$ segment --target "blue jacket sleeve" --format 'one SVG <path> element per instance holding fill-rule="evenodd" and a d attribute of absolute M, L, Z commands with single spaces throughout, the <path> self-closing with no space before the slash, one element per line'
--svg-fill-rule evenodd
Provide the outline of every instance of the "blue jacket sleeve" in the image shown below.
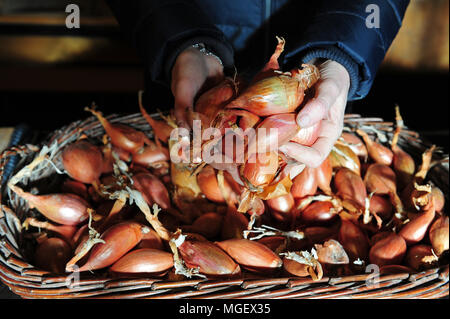
<path fill-rule="evenodd" d="M 285 57 L 285 63 L 292 63 L 300 58 L 302 62 L 307 62 L 313 58 L 322 58 L 335 60 L 345 66 L 350 75 L 351 83 L 348 99 L 353 100 L 364 98 L 368 93 L 373 83 L 376 73 L 401 25 L 404 14 L 410 0 L 341 0 L 325 1 L 320 3 L 312 21 L 297 42 Z M 371 20 L 371 15 L 377 12 L 371 10 L 374 4 L 379 10 L 379 27 L 371 27 L 376 20 Z"/>
<path fill-rule="evenodd" d="M 223 34 L 208 18 L 206 14 L 192 0 L 106 0 L 113 12 L 127 38 L 131 39 L 150 75 L 152 81 L 163 84 L 167 86 L 170 82 L 171 69 L 178 54 L 190 45 L 197 43 L 204 43 L 208 49 L 220 57 L 225 68 L 231 68 L 234 64 L 233 50 Z"/>

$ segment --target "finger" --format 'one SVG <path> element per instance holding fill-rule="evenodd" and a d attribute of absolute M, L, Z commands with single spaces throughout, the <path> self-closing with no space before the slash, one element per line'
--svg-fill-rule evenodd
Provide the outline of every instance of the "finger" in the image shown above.
<path fill-rule="evenodd" d="M 330 121 L 323 121 L 322 124 L 321 132 L 316 142 L 310 147 L 290 142 L 280 147 L 279 150 L 288 156 L 294 158 L 297 162 L 303 163 L 309 167 L 315 168 L 321 165 L 321 164 L 329 154 L 333 147 L 341 132 L 342 131 L 338 125 Z"/>
<path fill-rule="evenodd" d="M 316 96 L 307 103 L 299 113 L 297 117 L 297 124 L 301 127 L 309 127 L 315 124 L 320 121 L 326 117 L 330 108 L 335 102 L 339 95 L 340 91 L 334 80 L 330 79 L 325 79 L 318 83 L 316 90 Z"/>
<path fill-rule="evenodd" d="M 190 127 L 188 120 L 188 113 L 193 111 L 193 105 L 194 99 L 201 85 L 201 80 L 194 78 L 184 78 L 186 79 L 177 80 L 173 87 L 173 92 L 175 100 L 175 111 L 174 113 L 177 120 L 177 125 L 189 129 Z"/>

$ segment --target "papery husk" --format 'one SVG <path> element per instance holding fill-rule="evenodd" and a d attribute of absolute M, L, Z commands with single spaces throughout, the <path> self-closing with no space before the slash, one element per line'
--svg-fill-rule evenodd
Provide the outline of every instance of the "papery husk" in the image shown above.
<path fill-rule="evenodd" d="M 356 132 L 362 137 L 366 145 L 370 158 L 376 163 L 386 165 L 388 166 L 392 163 L 394 155 L 390 149 L 383 145 L 377 142 L 373 141 L 365 131 L 358 129 Z"/>
<path fill-rule="evenodd" d="M 441 256 L 444 252 L 449 250 L 449 217 L 442 215 L 433 222 L 430 228 L 428 233 L 430 242 L 436 255 Z"/>
<path fill-rule="evenodd" d="M 355 172 L 356 174 L 361 175 L 361 164 L 359 159 L 357 155 L 352 151 L 350 147 L 337 143 L 336 143 L 330 153 L 328 157 L 334 170 L 335 170 L 341 167 L 345 167 Z"/>
<path fill-rule="evenodd" d="M 388 265 L 397 265 L 401 263 L 406 253 L 407 247 L 405 240 L 400 236 L 394 233 L 391 233 L 386 237 L 376 242 L 371 248 L 369 254 L 369 258 L 371 263 L 379 266 L 380 267 Z"/>
<path fill-rule="evenodd" d="M 139 274 L 143 274 L 156 277 L 159 275 L 163 274 L 173 267 L 173 256 L 171 253 L 156 249 L 148 248 L 140 248 L 142 249 L 133 250 L 122 257 L 108 269 L 115 274 L 119 274 L 131 276 Z"/>
<path fill-rule="evenodd" d="M 253 272 L 262 273 L 270 273 L 279 269 L 282 265 L 281 259 L 271 250 L 263 244 L 245 239 L 232 239 L 216 243 L 221 248 L 235 260 L 239 264 L 244 268 Z"/>
<path fill-rule="evenodd" d="M 406 264 L 413 269 L 417 271 L 421 271 L 437 267 L 439 258 L 435 254 L 431 246 L 422 244 L 418 244 L 409 248 L 406 255 L 405 260 Z"/>
<path fill-rule="evenodd" d="M 239 265 L 228 255 L 216 245 L 210 242 L 205 241 L 185 240 L 178 248 L 183 260 L 187 267 L 192 268 L 197 268 L 200 274 L 215 278 L 222 277 L 232 278 L 233 277 L 239 276 L 241 271 Z"/>
<path fill-rule="evenodd" d="M 338 241 L 333 239 L 326 241 L 323 245 L 319 244 L 315 244 L 314 246 L 317 252 L 318 260 L 323 266 L 325 264 L 330 265 L 337 265 L 348 264 L 350 261 L 348 256 L 344 248 Z"/>

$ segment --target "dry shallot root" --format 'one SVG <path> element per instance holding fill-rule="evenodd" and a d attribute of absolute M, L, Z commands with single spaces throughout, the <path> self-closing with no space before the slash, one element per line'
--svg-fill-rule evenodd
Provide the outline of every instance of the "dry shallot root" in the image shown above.
<path fill-rule="evenodd" d="M 100 276 L 105 272 L 114 277 L 143 277 L 181 280 L 185 278 L 222 279 L 241 278 L 248 273 L 268 277 L 283 275 L 321 280 L 325 276 L 364 274 L 366 265 L 376 264 L 386 273 L 419 271 L 445 263 L 448 255 L 448 218 L 445 214 L 445 197 L 442 191 L 427 179 L 436 147 L 425 150 L 420 165 L 398 144 L 405 127 L 397 106 L 395 130 L 390 144 L 377 129 L 366 130 L 367 125 L 347 127 L 326 160 L 317 168 L 306 167 L 278 151 L 278 147 L 289 141 L 311 146 L 321 125 L 304 130 L 296 125 L 295 114 L 303 105 L 305 94 L 319 79 L 318 69 L 311 65 L 281 73 L 278 59 L 286 43 L 278 37 L 278 44 L 270 61 L 247 87 L 229 78 L 199 97 L 190 118 L 201 120 L 203 131 L 210 126 L 222 132 L 221 141 L 232 134 L 244 145 L 242 154 L 233 153 L 228 163 L 194 161 L 193 151 L 217 148 L 224 153 L 217 139 L 191 146 L 190 136 L 176 143 L 171 138 L 172 130 L 177 128 L 171 116 L 163 116 L 158 120 L 149 115 L 142 104 L 142 91 L 139 95 L 139 107 L 152 132 L 140 131 L 129 126 L 110 122 L 98 111 L 92 108 L 86 109 L 96 116 L 106 133 L 101 140 L 82 138 L 65 145 L 44 146 L 32 162 L 22 168 L 8 183 L 9 190 L 26 202 L 33 211 L 23 222 L 24 230 L 33 235 L 36 245 L 34 260 L 38 267 L 54 273 L 90 271 Z M 49 194 L 26 188 L 27 178 L 50 166 L 58 173 L 66 175 L 60 189 Z M 278 128 L 277 134 L 245 136 L 241 133 L 249 128 Z M 185 150 L 192 150 L 182 163 L 173 161 L 172 154 L 183 156 Z M 57 149 L 62 149 L 59 169 L 56 164 Z M 243 162 L 236 161 L 238 155 L 242 156 Z M 379 138 L 375 139 L 369 133 L 376 133 Z"/>

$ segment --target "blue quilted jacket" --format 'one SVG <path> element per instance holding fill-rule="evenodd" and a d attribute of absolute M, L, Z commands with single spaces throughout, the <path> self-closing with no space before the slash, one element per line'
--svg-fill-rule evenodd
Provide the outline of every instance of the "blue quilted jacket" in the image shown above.
<path fill-rule="evenodd" d="M 227 68 L 235 66 L 239 72 L 250 76 L 263 66 L 272 53 L 276 45 L 276 35 L 286 38 L 286 48 L 281 60 L 283 69 L 286 70 L 315 58 L 332 59 L 344 65 L 350 74 L 351 86 L 348 98 L 352 100 L 360 99 L 366 96 L 370 89 L 378 68 L 400 27 L 409 1 L 404 0 L 206 0 L 107 0 L 123 30 L 136 46 L 146 66 L 151 82 L 163 84 L 167 87 L 170 82 L 170 72 L 177 55 L 185 48 L 195 43 L 205 43 L 208 48 L 221 58 Z"/>

